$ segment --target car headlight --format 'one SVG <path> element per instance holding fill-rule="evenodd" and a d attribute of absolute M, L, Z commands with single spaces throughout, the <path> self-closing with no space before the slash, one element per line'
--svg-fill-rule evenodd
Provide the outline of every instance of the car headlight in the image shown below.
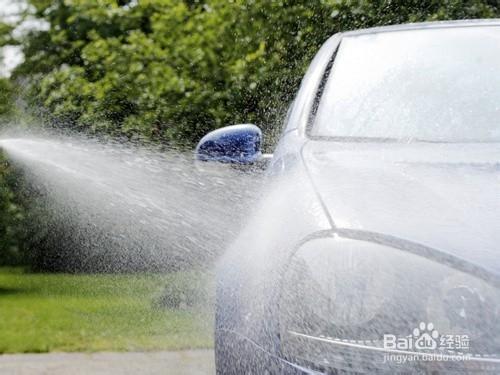
<path fill-rule="evenodd" d="M 383 356 L 391 352 L 439 354 L 454 358 L 470 355 L 475 365 L 479 361 L 497 364 L 500 345 L 500 291 L 491 283 L 441 262 L 405 251 L 369 242 L 332 237 L 309 241 L 296 251 L 287 266 L 282 283 L 280 306 L 280 332 L 283 354 L 287 357 L 314 364 L 318 367 L 328 367 L 331 363 L 352 371 L 353 363 L 373 369 L 386 361 Z M 427 340 L 427 346 L 422 346 L 423 335 Z M 388 337 L 393 339 L 388 347 Z"/>

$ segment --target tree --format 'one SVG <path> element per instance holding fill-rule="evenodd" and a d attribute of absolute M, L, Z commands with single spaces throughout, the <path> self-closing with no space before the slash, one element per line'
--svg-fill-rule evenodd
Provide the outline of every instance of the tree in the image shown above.
<path fill-rule="evenodd" d="M 20 224 L 23 217 L 21 207 L 15 203 L 15 196 L 12 190 L 12 172 L 0 151 L 0 265 L 12 265 L 20 263 L 22 259 L 20 252 L 19 244 Z"/>
<path fill-rule="evenodd" d="M 138 2 L 106 0 L 92 2 L 81 0 L 66 1 L 29 0 L 36 16 L 45 20 L 50 26 L 48 30 L 34 32 L 18 41 L 22 46 L 27 60 L 16 70 L 15 77 L 27 79 L 30 84 L 29 98 L 34 106 L 49 114 L 49 123 L 96 132 L 125 135 L 182 144 L 192 144 L 208 131 L 227 124 L 251 121 L 263 126 L 269 133 L 280 127 L 278 120 L 296 91 L 307 64 L 322 43 L 335 32 L 357 28 L 406 22 L 463 18 L 494 17 L 499 15 L 499 3 L 494 0 L 412 0 L 401 2 L 382 0 L 275 0 L 271 1 L 217 0 L 143 0 Z"/>
<path fill-rule="evenodd" d="M 8 115 L 13 112 L 13 96 L 14 94 L 12 86 L 8 79 L 0 79 L 0 117 Z"/>

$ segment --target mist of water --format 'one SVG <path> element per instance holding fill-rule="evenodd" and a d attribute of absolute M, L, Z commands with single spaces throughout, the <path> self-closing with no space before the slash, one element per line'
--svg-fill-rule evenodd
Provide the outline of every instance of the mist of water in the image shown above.
<path fill-rule="evenodd" d="M 0 139 L 0 146 L 14 165 L 23 172 L 24 178 L 44 202 L 43 217 L 38 219 L 40 226 L 44 221 L 60 223 L 66 230 L 58 231 L 51 226 L 45 227 L 45 237 L 56 237 L 55 241 L 64 247 L 65 267 L 75 259 L 74 268 L 103 270 L 132 269 L 177 269 L 188 266 L 212 263 L 238 231 L 251 205 L 259 184 L 259 174 L 239 171 L 227 165 L 196 164 L 192 153 L 169 150 L 165 151 L 115 142 L 105 143 L 81 137 L 58 137 L 24 136 Z"/>

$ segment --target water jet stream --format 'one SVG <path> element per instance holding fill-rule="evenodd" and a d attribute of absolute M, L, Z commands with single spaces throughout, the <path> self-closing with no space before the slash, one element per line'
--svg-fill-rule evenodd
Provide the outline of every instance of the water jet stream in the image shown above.
<path fill-rule="evenodd" d="M 255 174 L 242 173 L 226 165 L 221 166 L 205 165 L 201 168 L 197 168 L 191 154 L 173 150 L 165 152 L 117 142 L 103 143 L 91 139 L 71 137 L 28 137 L 0 139 L 0 146 L 13 164 L 21 170 L 31 189 L 42 193 L 45 214 L 64 226 L 71 222 L 69 233 L 65 233 L 63 239 L 66 255 L 78 260 L 78 267 L 89 268 L 96 267 L 101 270 L 121 268 L 146 269 L 174 268 L 213 261 L 237 231 L 259 184 Z"/>

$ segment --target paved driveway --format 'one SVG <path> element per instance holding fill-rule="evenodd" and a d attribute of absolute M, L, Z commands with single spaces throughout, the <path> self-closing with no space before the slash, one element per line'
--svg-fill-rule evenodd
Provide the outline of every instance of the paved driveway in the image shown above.
<path fill-rule="evenodd" d="M 64 353 L 0 355 L 0 374 L 13 375 L 78 375 L 82 374 L 89 375 L 96 374 L 100 375 L 143 374 L 151 374 L 200 375 L 215 374 L 213 350 L 196 350 L 192 351 L 131 353 Z"/>

